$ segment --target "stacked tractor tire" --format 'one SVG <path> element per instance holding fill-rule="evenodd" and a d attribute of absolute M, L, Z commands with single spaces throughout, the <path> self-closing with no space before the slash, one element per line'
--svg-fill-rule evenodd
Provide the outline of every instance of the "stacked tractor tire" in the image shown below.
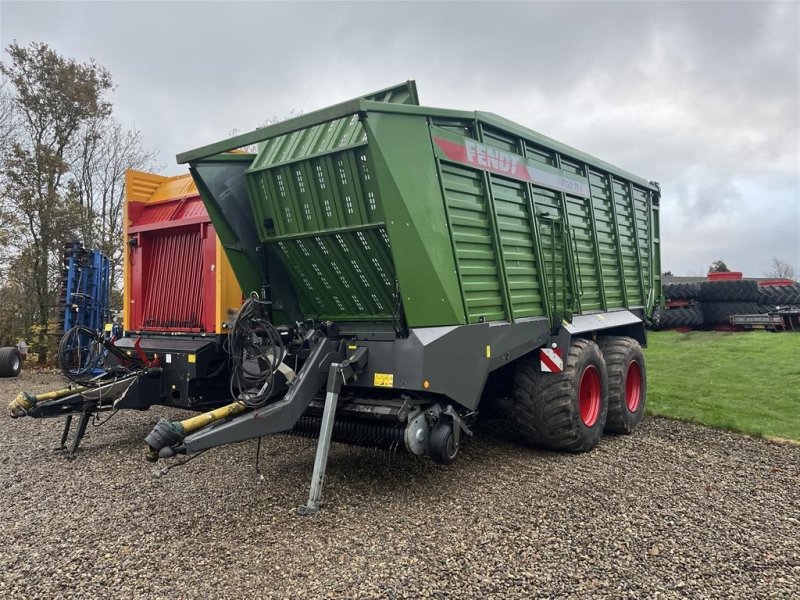
<path fill-rule="evenodd" d="M 691 282 L 689 283 L 682 283 L 664 284 L 663 289 L 667 303 L 667 308 L 660 313 L 659 318 L 654 320 L 654 329 L 670 329 L 680 327 L 686 327 L 693 328 L 702 326 L 704 322 L 702 310 L 699 303 L 701 282 Z"/>
<path fill-rule="evenodd" d="M 800 310 L 800 284 L 794 283 L 795 284 L 775 285 L 763 285 L 759 287 L 759 312 L 764 313 L 776 312 L 783 310 Z"/>
<path fill-rule="evenodd" d="M 667 306 L 653 322 L 653 329 L 692 328 L 711 328 L 730 324 L 730 317 L 736 315 L 764 314 L 787 310 L 797 310 L 800 306 L 800 284 L 759 285 L 756 280 L 723 280 L 664 284 L 663 289 Z"/>

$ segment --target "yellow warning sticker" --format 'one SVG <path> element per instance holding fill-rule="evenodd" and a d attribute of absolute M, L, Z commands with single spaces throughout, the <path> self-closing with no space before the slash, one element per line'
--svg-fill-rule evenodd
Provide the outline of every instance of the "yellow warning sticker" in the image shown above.
<path fill-rule="evenodd" d="M 373 385 L 376 387 L 393 387 L 393 374 L 389 373 L 377 373 L 377 371 L 374 375 L 374 380 Z"/>
<path fill-rule="evenodd" d="M 491 358 L 491 346 L 489 345 L 488 344 L 485 348 L 485 354 L 486 358 Z"/>
<path fill-rule="evenodd" d="M 194 354 L 188 354 L 187 359 L 188 359 L 188 363 L 193 364 L 191 363 L 196 363 L 196 355 Z"/>

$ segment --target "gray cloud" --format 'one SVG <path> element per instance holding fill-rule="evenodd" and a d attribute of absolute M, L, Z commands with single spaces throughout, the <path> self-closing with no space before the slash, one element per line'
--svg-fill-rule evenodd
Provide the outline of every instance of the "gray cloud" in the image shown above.
<path fill-rule="evenodd" d="M 294 3 L 4 3 L 0 4 L 0 37 L 4 46 L 12 39 L 47 41 L 65 54 L 81 59 L 93 57 L 110 69 L 118 86 L 113 99 L 120 119 L 143 130 L 148 144 L 159 149 L 170 172 L 180 172 L 174 154 L 225 137 L 232 129 L 249 130 L 268 117 L 316 108 L 409 78 L 416 78 L 424 104 L 495 112 L 662 184 L 663 265 L 677 273 L 700 272 L 717 257 L 752 276 L 762 275 L 774 254 L 800 268 L 800 44 L 798 3 Z"/>

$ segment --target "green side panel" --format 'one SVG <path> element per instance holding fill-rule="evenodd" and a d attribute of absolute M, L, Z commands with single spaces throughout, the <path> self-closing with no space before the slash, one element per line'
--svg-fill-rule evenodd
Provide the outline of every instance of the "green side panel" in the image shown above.
<path fill-rule="evenodd" d="M 276 249 L 288 272 L 304 316 L 319 320 L 391 320 L 396 314 L 395 270 L 388 235 L 385 229 L 381 195 L 373 175 L 366 133 L 357 115 L 351 115 L 270 140 L 264 144 L 246 176 L 252 208 L 260 239 Z"/>
<path fill-rule="evenodd" d="M 654 279 L 653 291 L 654 297 L 652 303 L 648 300 L 648 313 L 654 307 L 656 302 L 660 303 L 663 299 L 663 290 L 662 269 L 660 247 L 660 193 L 659 196 L 653 199 L 651 205 L 651 234 L 650 245 L 652 254 L 651 265 L 652 274 L 651 279 Z"/>
<path fill-rule="evenodd" d="M 640 270 L 638 261 L 631 206 L 631 202 L 627 182 L 623 182 L 613 177 L 614 195 L 618 224 L 624 275 L 624 284 L 626 288 L 628 297 L 628 306 L 644 306 L 644 296 L 640 280 Z"/>
<path fill-rule="evenodd" d="M 498 264 L 497 251 L 488 211 L 487 200 L 480 173 L 475 170 L 444 164 L 441 171 L 448 216 L 468 321 L 470 323 L 505 319 L 501 287 L 502 283 Z"/>
<path fill-rule="evenodd" d="M 595 252 L 594 235 L 590 214 L 591 204 L 581 199 L 569 197 L 567 203 L 572 241 L 579 283 L 579 292 L 582 311 L 599 311 L 603 309 L 597 261 Z"/>
<path fill-rule="evenodd" d="M 549 291 L 550 315 L 551 322 L 558 322 L 563 312 L 571 308 L 573 300 L 567 273 L 566 254 L 566 239 L 564 233 L 563 213 L 560 204 L 559 195 L 551 190 L 533 186 L 535 207 L 541 241 L 541 249 L 544 268 L 543 278 Z"/>
<path fill-rule="evenodd" d="M 654 284 L 652 278 L 653 220 L 650 215 L 653 190 L 561 155 L 553 150 L 476 121 L 452 120 L 437 116 L 431 134 L 440 168 L 459 276 L 469 321 L 488 320 L 517 320 L 525 317 L 547 315 L 554 324 L 570 314 L 650 306 Z"/>
<path fill-rule="evenodd" d="M 533 221 L 526 193 L 526 185 L 520 182 L 492 175 L 492 191 L 508 288 L 513 320 L 526 317 L 547 315 L 543 302 L 544 291 L 541 284 L 534 240 Z"/>
<path fill-rule="evenodd" d="M 414 327 L 465 324 L 465 315 L 447 223 L 439 178 L 432 150 L 429 128 L 425 117 L 392 113 L 370 113 L 364 124 L 368 134 L 375 179 L 378 183 L 397 276 L 402 295 L 403 307 L 408 325 Z"/>
<path fill-rule="evenodd" d="M 608 308 L 624 306 L 619 261 L 617 251 L 617 239 L 607 177 L 605 173 L 601 173 L 591 169 L 589 178 L 592 188 L 592 196 L 595 209 L 595 217 L 599 249 L 603 275 L 603 280 Z"/>
<path fill-rule="evenodd" d="M 290 239 L 284 238 L 274 242 L 288 268 L 298 295 L 302 312 L 307 319 L 372 320 L 390 319 L 394 311 L 395 301 L 388 240 L 384 227 Z"/>
<path fill-rule="evenodd" d="M 648 299 L 648 292 L 654 286 L 653 275 L 653 258 L 652 249 L 650 243 L 650 228 L 652 224 L 650 217 L 649 203 L 648 198 L 651 192 L 632 185 L 634 202 L 633 203 L 636 222 L 636 234 L 638 238 L 638 246 L 637 251 L 640 255 L 641 261 L 640 267 L 645 293 L 644 302 L 646 306 L 653 298 Z"/>

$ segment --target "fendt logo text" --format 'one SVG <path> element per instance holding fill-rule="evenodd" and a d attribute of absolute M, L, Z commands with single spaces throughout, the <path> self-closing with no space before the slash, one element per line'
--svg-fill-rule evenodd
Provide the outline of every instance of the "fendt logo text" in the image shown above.
<path fill-rule="evenodd" d="M 516 156 L 495 148 L 478 143 L 469 139 L 465 139 L 466 160 L 470 163 L 497 172 L 519 177 L 518 170 L 520 166 L 519 160 Z"/>

